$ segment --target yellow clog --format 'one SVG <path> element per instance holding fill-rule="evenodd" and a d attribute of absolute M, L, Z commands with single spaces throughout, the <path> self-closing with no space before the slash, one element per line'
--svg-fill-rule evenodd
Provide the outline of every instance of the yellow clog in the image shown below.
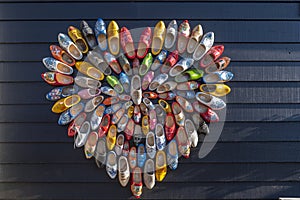
<path fill-rule="evenodd" d="M 155 55 L 159 54 L 161 50 L 164 43 L 165 36 L 166 32 L 166 28 L 164 23 L 163 21 L 159 21 L 156 25 L 154 29 L 152 44 L 152 54 Z"/>
<path fill-rule="evenodd" d="M 163 108 L 166 113 L 172 113 L 171 107 L 168 102 L 162 99 L 159 99 L 158 102 L 159 105 Z"/>
<path fill-rule="evenodd" d="M 145 136 L 148 134 L 149 130 L 149 119 L 148 115 L 144 115 L 146 116 L 143 116 L 142 121 L 142 131 Z"/>
<path fill-rule="evenodd" d="M 231 91 L 230 87 L 224 84 L 202 84 L 202 86 L 201 84 L 199 88 L 200 90 L 200 91 L 208 93 L 219 97 L 227 95 Z"/>
<path fill-rule="evenodd" d="M 69 96 L 65 98 L 61 99 L 54 104 L 52 108 L 52 112 L 57 113 L 61 113 L 68 109 L 69 108 L 79 103 L 81 99 L 79 95 L 73 95 Z"/>
<path fill-rule="evenodd" d="M 71 25 L 68 29 L 68 34 L 72 40 L 78 48 L 82 53 L 87 53 L 89 49 L 88 46 L 88 45 L 79 29 L 76 28 L 72 26 Z"/>
<path fill-rule="evenodd" d="M 119 32 L 119 28 L 118 24 L 115 21 L 111 21 L 108 26 L 107 32 L 108 38 L 108 44 L 110 52 L 114 55 L 118 55 L 120 48 Z"/>
<path fill-rule="evenodd" d="M 157 152 L 156 157 L 156 170 L 155 172 L 156 180 L 160 182 L 164 179 L 167 173 L 167 168 L 166 155 L 164 151 L 161 150 Z"/>
<path fill-rule="evenodd" d="M 107 148 L 110 150 L 112 150 L 114 147 L 116 143 L 116 141 L 117 127 L 115 125 L 111 125 L 108 131 L 107 138 L 106 137 L 107 143 Z"/>
<path fill-rule="evenodd" d="M 98 69 L 89 63 L 84 61 L 79 61 L 75 63 L 75 65 L 79 72 L 80 72 L 94 79 L 99 80 L 103 80 L 104 78 L 104 74 Z"/>

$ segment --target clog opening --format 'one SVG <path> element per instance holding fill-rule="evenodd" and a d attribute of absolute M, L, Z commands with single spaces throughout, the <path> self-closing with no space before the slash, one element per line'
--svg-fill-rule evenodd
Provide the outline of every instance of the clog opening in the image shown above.
<path fill-rule="evenodd" d="M 175 39 L 174 35 L 172 33 L 168 33 L 166 34 L 165 43 L 165 47 L 167 48 L 171 48 L 173 43 Z"/>
<path fill-rule="evenodd" d="M 197 60 L 201 59 L 201 58 L 204 54 L 206 50 L 206 47 L 202 44 L 200 44 L 196 49 L 193 56 L 194 59 Z"/>
<path fill-rule="evenodd" d="M 103 74 L 97 69 L 93 67 L 92 67 L 88 69 L 87 74 L 91 77 L 95 79 L 99 80 L 104 78 Z"/>
<path fill-rule="evenodd" d="M 114 166 L 116 163 L 116 158 L 115 154 L 111 153 L 108 155 L 108 163 L 110 166 Z"/>
<path fill-rule="evenodd" d="M 106 36 L 103 34 L 99 34 L 97 38 L 98 42 L 99 45 L 101 49 L 105 50 L 107 47 Z"/>
<path fill-rule="evenodd" d="M 131 58 L 135 56 L 135 48 L 133 43 L 128 43 L 125 45 L 125 49 L 129 58 L 130 56 Z"/>
<path fill-rule="evenodd" d="M 82 55 L 80 51 L 78 51 L 78 48 L 73 44 L 72 43 L 69 47 L 69 51 L 72 55 L 72 56 L 76 58 L 80 58 Z"/>
<path fill-rule="evenodd" d="M 81 52 L 85 52 L 88 51 L 88 47 L 83 39 L 79 38 L 81 39 L 77 39 L 75 43 L 78 48 Z"/>
<path fill-rule="evenodd" d="M 206 67 L 213 63 L 214 61 L 213 57 L 211 56 L 213 55 L 208 54 L 207 56 L 207 54 L 201 59 L 200 64 L 200 66 L 205 68 Z"/>
<path fill-rule="evenodd" d="M 187 51 L 188 53 L 192 53 L 195 49 L 196 48 L 198 43 L 194 38 L 190 38 L 190 39 L 187 46 Z"/>
<path fill-rule="evenodd" d="M 154 55 L 158 54 L 161 49 L 162 43 L 162 42 L 161 38 L 157 37 L 154 37 L 152 43 L 152 51 Z"/>
<path fill-rule="evenodd" d="M 137 55 L 140 59 L 141 58 L 144 57 L 147 52 L 147 45 L 145 43 L 141 42 L 138 44 Z"/>
<path fill-rule="evenodd" d="M 57 73 L 56 75 L 56 79 L 58 83 L 65 84 L 71 84 L 73 82 L 73 78 L 70 76 L 68 76 Z"/>
<path fill-rule="evenodd" d="M 188 39 L 188 38 L 183 35 L 179 35 L 178 40 L 178 51 L 179 53 L 183 53 L 185 50 L 187 45 Z"/>
<path fill-rule="evenodd" d="M 119 38 L 117 37 L 113 37 L 109 39 L 111 53 L 115 55 L 118 54 L 119 50 Z"/>
<path fill-rule="evenodd" d="M 66 62 L 71 65 L 72 64 L 74 63 L 73 57 L 72 59 L 68 54 L 67 55 L 64 51 L 62 55 L 62 60 Z"/>
<path fill-rule="evenodd" d="M 175 142 L 170 142 L 169 145 L 169 152 L 172 156 L 176 156 L 177 151 L 177 147 Z"/>
<path fill-rule="evenodd" d="M 174 121 L 172 116 L 168 115 L 166 118 L 166 126 L 168 127 L 172 127 L 174 125 Z"/>

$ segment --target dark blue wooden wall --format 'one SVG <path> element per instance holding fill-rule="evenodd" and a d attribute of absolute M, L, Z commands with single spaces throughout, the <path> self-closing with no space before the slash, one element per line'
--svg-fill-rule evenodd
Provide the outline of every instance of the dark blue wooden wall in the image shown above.
<path fill-rule="evenodd" d="M 59 127 L 56 123 L 58 117 L 50 112 L 51 104 L 45 100 L 44 94 L 52 88 L 40 80 L 40 74 L 46 70 L 41 62 L 42 58 L 49 55 L 49 45 L 56 42 L 58 32 L 65 32 L 70 24 L 78 26 L 81 19 L 86 19 L 92 24 L 99 16 L 108 21 L 114 19 L 122 26 L 133 28 L 152 26 L 159 20 L 163 20 L 167 23 L 173 19 L 181 20 L 190 19 L 192 26 L 201 23 L 205 31 L 214 31 L 216 35 L 216 42 L 225 44 L 225 54 L 233 58 L 229 68 L 235 75 L 234 80 L 228 84 L 232 87 L 232 92 L 228 97 L 227 120 L 219 142 L 208 156 L 201 160 L 196 157 L 197 149 L 193 153 L 192 158 L 180 161 L 179 169 L 171 173 L 151 191 L 144 189 L 143 198 L 181 198 L 218 199 L 222 198 L 239 199 L 275 199 L 281 196 L 300 196 L 300 46 L 300 9 L 299 1 L 248 1 L 236 0 L 202 1 L 143 2 L 129 1 L 79 1 L 33 0 L 29 1 L 17 0 L 0 0 L 0 199 L 90 199 L 127 198 L 132 197 L 129 188 L 121 188 L 117 180 L 110 180 L 103 169 L 98 169 L 93 161 L 86 160 L 81 149 L 73 150 L 73 140 L 67 137 L 65 127 Z"/>

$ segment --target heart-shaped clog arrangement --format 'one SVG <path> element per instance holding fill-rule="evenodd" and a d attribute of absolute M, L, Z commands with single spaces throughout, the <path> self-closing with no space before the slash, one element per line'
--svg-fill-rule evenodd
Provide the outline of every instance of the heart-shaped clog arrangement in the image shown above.
<path fill-rule="evenodd" d="M 100 167 L 105 165 L 107 173 L 112 180 L 118 176 L 120 184 L 124 187 L 130 182 L 130 187 L 133 194 L 137 198 L 141 197 L 143 184 L 150 190 L 154 187 L 156 181 L 162 181 L 167 173 L 167 166 L 174 171 L 177 167 L 179 155 L 189 159 L 190 147 L 196 147 L 198 142 L 198 134 L 209 134 L 208 124 L 219 121 L 218 110 L 226 108 L 226 103 L 220 98 L 230 93 L 230 88 L 222 83 L 230 81 L 233 77 L 232 73 L 224 70 L 230 62 L 230 58 L 221 56 L 224 50 L 224 45 L 213 46 L 214 40 L 214 32 L 203 33 L 202 25 L 196 25 L 192 31 L 187 20 L 183 21 L 180 25 L 174 20 L 166 27 L 163 21 L 159 21 L 153 30 L 148 26 L 138 33 L 139 40 L 134 42 L 132 32 L 125 27 L 120 28 L 114 20 L 110 22 L 107 28 L 105 23 L 102 19 L 98 19 L 93 30 L 86 21 L 81 21 L 81 30 L 73 26 L 68 27 L 68 34 L 58 33 L 58 39 L 59 45 L 51 45 L 50 50 L 52 57 L 43 58 L 43 63 L 49 71 L 42 74 L 42 78 L 50 85 L 57 86 L 47 93 L 46 98 L 51 101 L 56 101 L 52 107 L 52 111 L 59 114 L 58 125 L 68 125 L 68 136 L 74 137 L 74 148 L 84 147 L 84 152 L 87 159 L 95 157 L 96 164 Z"/>

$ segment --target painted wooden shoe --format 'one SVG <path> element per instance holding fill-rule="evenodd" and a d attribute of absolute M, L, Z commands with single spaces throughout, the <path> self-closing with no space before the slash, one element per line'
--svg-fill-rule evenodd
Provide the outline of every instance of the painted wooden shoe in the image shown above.
<path fill-rule="evenodd" d="M 122 154 L 122 150 L 124 145 L 124 140 L 125 142 L 124 136 L 123 134 L 119 134 L 116 141 L 115 150 L 116 155 L 119 156 Z"/>
<path fill-rule="evenodd" d="M 125 55 L 121 54 L 118 58 L 119 63 L 125 73 L 129 76 L 133 75 L 132 74 L 132 69 L 128 60 Z"/>
<path fill-rule="evenodd" d="M 153 110 L 150 110 L 149 115 L 149 127 L 151 131 L 152 129 L 152 132 L 155 128 L 157 121 L 157 119 L 155 109 L 151 109 Z"/>
<path fill-rule="evenodd" d="M 118 55 L 120 50 L 120 46 L 119 31 L 119 27 L 117 23 L 114 20 L 110 22 L 107 29 L 108 46 L 111 53 L 111 54 L 116 55 Z"/>
<path fill-rule="evenodd" d="M 95 25 L 95 30 L 94 28 L 96 39 L 97 39 L 98 45 L 102 51 L 105 51 L 107 48 L 107 43 L 106 34 L 107 36 L 106 30 L 106 26 L 104 22 L 101 18 L 100 18 L 99 17 Z"/>
<path fill-rule="evenodd" d="M 143 78 L 142 85 L 142 90 L 147 90 L 149 85 L 153 79 L 154 77 L 154 73 L 153 71 L 149 71 Z"/>
<path fill-rule="evenodd" d="M 68 85 L 70 86 L 58 87 L 54 88 L 46 94 L 46 99 L 50 101 L 56 101 L 63 98 L 70 96 L 76 93 L 77 93 L 78 89 L 79 88 L 72 85 Z"/>
<path fill-rule="evenodd" d="M 143 103 L 143 102 L 139 105 L 141 114 L 145 116 L 148 116 L 149 112 L 149 110 L 147 106 Z"/>
<path fill-rule="evenodd" d="M 159 21 L 156 25 L 154 29 L 152 44 L 152 54 L 154 55 L 158 55 L 160 52 L 163 46 L 165 38 L 166 29 L 165 25 L 163 21 Z"/>
<path fill-rule="evenodd" d="M 113 114 L 111 121 L 112 124 L 117 124 L 121 118 L 125 113 L 125 109 L 123 108 L 119 109 L 116 113 Z"/>
<path fill-rule="evenodd" d="M 177 143 L 178 147 L 178 150 L 181 155 L 186 158 L 189 158 L 190 154 L 190 147 L 188 137 L 185 131 L 184 127 L 179 127 L 177 131 L 176 138 Z"/>
<path fill-rule="evenodd" d="M 84 61 L 83 62 L 79 61 L 75 63 L 75 65 L 78 71 L 96 80 L 103 80 L 104 78 L 104 74 L 98 69 L 89 63 Z"/>
<path fill-rule="evenodd" d="M 200 61 L 199 63 L 200 67 L 205 68 L 209 66 L 211 64 L 217 59 L 221 56 L 224 50 L 224 46 L 222 45 L 216 45 L 218 46 L 213 46 L 203 57 Z"/>
<path fill-rule="evenodd" d="M 196 99 L 201 103 L 209 107 L 214 110 L 220 110 L 226 107 L 226 103 L 221 99 L 209 94 L 202 92 L 198 92 L 196 95 Z"/>
<path fill-rule="evenodd" d="M 195 92 L 196 91 L 191 90 L 189 91 L 177 91 L 176 94 L 178 96 L 185 97 L 187 99 L 194 99 L 196 95 Z"/>
<path fill-rule="evenodd" d="M 155 109 L 155 107 L 153 103 L 151 103 L 153 102 L 149 100 L 151 99 L 145 98 L 144 97 L 143 102 L 148 109 L 151 110 Z M 147 112 L 147 116 L 149 114 L 148 110 Z"/>
<path fill-rule="evenodd" d="M 107 154 L 106 149 L 106 142 L 105 138 L 102 138 L 98 139 L 98 141 L 94 155 L 95 157 L 95 161 L 97 165 L 99 168 L 104 167 L 102 166 L 106 164 L 106 158 Z"/>
<path fill-rule="evenodd" d="M 167 113 L 166 119 L 165 122 L 165 133 L 167 141 L 168 141 L 172 140 L 175 134 L 176 130 L 176 125 L 174 115 L 171 113 Z"/>
<path fill-rule="evenodd" d="M 154 78 L 152 82 L 151 82 L 149 86 L 149 90 L 153 91 L 153 90 L 157 89 L 157 87 L 165 82 L 168 78 L 168 74 L 162 73 L 164 74 L 160 74 Z"/>
<path fill-rule="evenodd" d="M 140 62 L 138 58 L 135 58 L 132 62 L 132 69 L 133 75 L 138 75 L 139 73 Z"/>
<path fill-rule="evenodd" d="M 100 53 L 96 53 L 96 51 L 89 51 L 87 55 L 87 57 L 90 63 L 94 65 L 98 69 L 105 75 L 110 75 L 112 72 L 111 68 L 109 66 L 106 62 L 102 57 L 101 55 L 100 57 Z"/>
<path fill-rule="evenodd" d="M 171 100 L 175 99 L 176 95 L 174 92 L 164 92 L 166 93 L 162 93 L 158 95 L 160 99 L 167 100 Z"/>
<path fill-rule="evenodd" d="M 109 176 L 111 179 L 115 179 L 117 175 L 117 157 L 114 151 L 109 151 L 107 156 L 106 167 L 106 171 Z"/>
<path fill-rule="evenodd" d="M 222 83 L 227 82 L 231 80 L 232 80 L 233 76 L 234 76 L 233 73 L 226 71 L 217 71 L 219 72 L 215 72 L 207 74 L 203 77 L 203 81 L 208 84 L 211 83 Z"/>
<path fill-rule="evenodd" d="M 41 75 L 42 79 L 50 85 L 57 86 L 64 86 L 68 85 L 73 84 L 74 81 L 72 76 L 66 75 L 56 72 L 46 72 L 42 74 Z"/>
<path fill-rule="evenodd" d="M 181 59 L 169 72 L 169 75 L 172 77 L 174 77 L 180 74 L 191 67 L 192 67 L 192 66 L 194 62 L 195 61 L 191 58 L 183 58 L 185 59 Z"/>
<path fill-rule="evenodd" d="M 126 27 L 122 27 L 120 33 L 120 42 L 122 47 L 124 51 L 126 56 L 130 59 L 134 59 L 136 55 L 135 50 L 135 49 L 132 37 L 130 32 Z"/>
<path fill-rule="evenodd" d="M 119 181 L 122 187 L 126 187 L 127 183 L 128 184 L 130 177 L 130 171 L 128 161 L 126 157 L 125 156 L 121 156 L 119 159 L 118 164 L 118 175 Z"/>
<path fill-rule="evenodd" d="M 81 99 L 79 95 L 72 95 L 70 96 L 59 100 L 53 105 L 52 109 L 52 112 L 57 113 L 61 113 L 68 109 L 69 108 L 79 103 Z"/>
<path fill-rule="evenodd" d="M 201 90 L 199 91 L 205 92 L 218 97 L 224 96 L 230 93 L 231 90 L 230 87 L 224 84 L 201 84 L 199 88 Z"/>
<path fill-rule="evenodd" d="M 91 132 L 88 136 L 87 140 L 84 146 L 84 152 L 87 159 L 91 159 L 94 154 L 94 152 L 95 152 L 98 139 L 98 136 L 96 132 Z"/>
<path fill-rule="evenodd" d="M 163 150 L 165 148 L 166 144 L 166 139 L 163 126 L 162 124 L 158 123 L 156 126 L 155 132 L 156 140 L 156 146 L 158 150 Z"/>
<path fill-rule="evenodd" d="M 190 82 L 185 82 L 177 84 L 177 85 L 176 89 L 181 91 L 186 90 L 194 90 L 198 88 L 199 87 L 199 83 L 195 81 L 188 81 Z"/>
<path fill-rule="evenodd" d="M 141 79 L 139 75 L 136 75 L 132 77 L 131 82 L 131 93 L 132 101 L 135 103 L 133 104 L 139 105 L 141 103 L 142 99 L 142 94 L 141 83 Z"/>
<path fill-rule="evenodd" d="M 122 71 L 120 66 L 115 56 L 114 56 L 108 52 L 104 52 L 104 58 L 107 63 L 116 74 L 120 74 L 121 72 Z"/>
<path fill-rule="evenodd" d="M 87 140 L 88 136 L 90 133 L 90 123 L 87 121 L 85 121 L 82 125 L 78 131 L 78 133 L 75 138 L 74 145 L 74 146 L 78 148 L 84 146 Z"/>
<path fill-rule="evenodd" d="M 111 125 L 108 131 L 107 137 L 106 138 L 107 144 L 107 148 L 110 150 L 112 150 L 114 147 L 116 143 L 116 139 L 117 129 L 115 125 Z"/>
<path fill-rule="evenodd" d="M 172 20 L 168 25 L 166 32 L 166 36 L 164 44 L 165 48 L 170 49 L 174 46 L 177 36 L 178 25 L 177 24 L 176 20 Z"/>
<path fill-rule="evenodd" d="M 115 96 L 114 97 L 110 97 L 106 98 L 103 102 L 104 105 L 108 106 L 113 105 L 119 102 L 120 101 L 119 97 Z"/>
<path fill-rule="evenodd" d="M 151 53 L 148 53 L 144 58 L 141 65 L 139 69 L 139 74 L 140 76 L 144 76 L 148 71 L 150 68 L 153 61 L 153 58 Z"/>
<path fill-rule="evenodd" d="M 89 50 L 88 45 L 83 36 L 80 30 L 76 28 L 73 26 L 69 26 L 68 30 L 68 34 L 69 36 L 78 48 L 83 54 L 86 54 L 88 51 Z"/>
<path fill-rule="evenodd" d="M 192 115 L 192 119 L 197 130 L 198 134 L 202 134 L 206 135 L 209 134 L 209 130 L 208 126 L 201 116 L 197 113 L 196 113 Z"/>
<path fill-rule="evenodd" d="M 69 124 L 68 129 L 68 136 L 70 137 L 74 137 L 78 132 L 78 131 L 83 123 L 86 119 L 87 116 L 86 113 L 83 112 L 81 113 Z"/>
<path fill-rule="evenodd" d="M 167 166 L 166 155 L 164 151 L 157 151 L 156 158 L 156 170 L 155 172 L 156 180 L 160 182 L 164 179 L 167 173 Z"/>
<path fill-rule="evenodd" d="M 77 60 L 81 60 L 83 56 L 82 52 L 79 49 L 71 40 L 68 36 L 62 33 L 59 33 L 58 36 L 58 40 L 60 47 L 67 51 L 73 58 Z"/>
<path fill-rule="evenodd" d="M 90 78 L 82 76 L 76 76 L 75 79 L 75 83 L 79 86 L 83 88 L 100 88 L 102 83 L 97 80 Z"/>
<path fill-rule="evenodd" d="M 205 72 L 207 73 L 211 73 L 223 70 L 229 65 L 231 59 L 228 57 L 223 57 L 219 59 L 207 67 L 205 68 Z"/>
<path fill-rule="evenodd" d="M 146 147 L 147 155 L 152 159 L 154 159 L 156 153 L 156 149 L 155 136 L 153 132 L 149 132 L 146 137 Z"/>
<path fill-rule="evenodd" d="M 117 129 L 118 133 L 123 132 L 125 129 L 129 119 L 127 114 L 124 114 L 119 121 L 117 125 Z"/>
<path fill-rule="evenodd" d="M 132 148 L 131 146 L 128 157 L 129 163 L 130 168 L 133 169 L 137 166 L 137 154 L 136 147 L 133 146 Z"/>
<path fill-rule="evenodd" d="M 100 95 L 98 96 L 97 96 L 91 99 L 87 102 L 86 103 L 84 108 L 84 112 L 91 112 L 97 108 L 97 106 L 99 106 L 102 102 L 104 98 L 104 96 Z"/>
<path fill-rule="evenodd" d="M 160 99 L 159 98 L 158 103 L 161 107 L 166 113 L 172 113 L 171 107 L 168 102 L 162 99 Z"/>
<path fill-rule="evenodd" d="M 98 133 L 99 138 L 101 138 L 105 136 L 106 136 L 107 133 L 109 129 L 110 125 L 110 116 L 109 114 L 105 114 L 103 117 L 99 126 Z"/>
<path fill-rule="evenodd" d="M 143 168 L 144 165 L 147 157 L 146 156 L 146 152 L 144 144 L 139 144 L 138 147 L 137 162 L 138 160 L 137 164 L 138 162 L 138 167 Z"/>
<path fill-rule="evenodd" d="M 196 61 L 200 60 L 205 54 L 205 53 L 209 51 L 209 50 L 212 46 L 214 42 L 214 33 L 212 32 L 207 32 L 202 38 L 200 42 L 196 48 L 193 54 L 193 59 Z"/>
<path fill-rule="evenodd" d="M 136 53 L 137 58 L 142 59 L 145 57 L 151 44 L 151 40 L 152 32 L 150 27 L 146 27 L 143 31 L 140 37 L 139 44 L 138 42 L 137 55 Z"/>
<path fill-rule="evenodd" d="M 161 67 L 160 71 L 162 72 L 160 73 L 168 73 L 172 67 L 176 64 L 179 58 L 178 53 L 178 52 L 179 51 L 175 50 L 169 54 L 164 63 Z"/>
<path fill-rule="evenodd" d="M 196 147 L 198 143 L 198 136 L 196 128 L 193 122 L 189 119 L 188 118 L 185 122 L 185 130 L 188 137 L 189 142 L 192 147 Z"/>
<path fill-rule="evenodd" d="M 177 47 L 178 51 L 180 54 L 184 53 L 187 47 L 187 45 L 191 31 L 190 26 L 188 20 L 184 20 L 180 25 L 178 29 L 178 38 Z"/>
<path fill-rule="evenodd" d="M 128 141 L 126 140 L 124 143 L 123 150 L 122 151 L 122 155 L 126 157 L 127 158 L 129 154 L 129 150 L 130 146 Z"/>
<path fill-rule="evenodd" d="M 125 137 L 129 142 L 132 138 L 134 133 L 134 129 L 135 125 L 133 119 L 129 118 L 129 120 L 124 131 L 125 135 Z"/>
<path fill-rule="evenodd" d="M 51 45 L 50 48 L 51 53 L 54 58 L 70 66 L 74 66 L 75 64 L 75 59 L 71 56 L 64 50 L 60 47 L 56 45 Z"/>
<path fill-rule="evenodd" d="M 182 107 L 184 111 L 188 113 L 192 113 L 194 111 L 191 103 L 183 97 L 179 96 L 175 96 L 177 97 L 175 98 L 177 102 L 181 107 L 181 109 Z"/>
<path fill-rule="evenodd" d="M 97 96 L 101 94 L 101 90 L 97 88 L 96 89 L 92 88 L 89 88 L 81 90 L 78 92 L 78 94 L 81 98 L 87 100 L 85 99 L 90 99 Z"/>
<path fill-rule="evenodd" d="M 105 106 L 103 105 L 99 105 L 94 111 L 91 116 L 90 121 L 91 126 L 91 130 L 95 131 L 96 130 L 97 130 L 102 120 L 104 114 L 105 108 Z"/>
<path fill-rule="evenodd" d="M 161 51 L 156 57 L 153 62 L 151 66 L 151 70 L 155 71 L 156 70 L 161 67 L 161 66 L 165 61 L 168 55 L 168 51 L 167 51 L 163 49 Z"/>
<path fill-rule="evenodd" d="M 138 146 L 140 143 L 143 137 L 142 132 L 141 126 L 138 124 L 136 124 L 134 129 L 133 140 L 135 145 Z"/>
<path fill-rule="evenodd" d="M 58 120 L 58 124 L 61 125 L 65 125 L 69 123 L 74 119 L 82 112 L 84 108 L 84 104 L 83 103 L 79 103 L 73 106 L 69 109 L 63 112 L 60 116 Z"/>
<path fill-rule="evenodd" d="M 120 94 L 123 93 L 124 89 L 122 85 L 119 81 L 118 78 L 112 75 L 110 75 L 106 77 L 106 80 L 111 87 Z"/>
<path fill-rule="evenodd" d="M 64 63 L 54 59 L 55 58 L 49 57 L 45 57 L 47 58 L 43 58 L 43 63 L 45 67 L 49 70 L 54 72 L 58 72 L 62 74 L 69 75 L 71 75 L 73 72 L 73 68 Z"/>
<path fill-rule="evenodd" d="M 142 194 L 142 189 L 143 185 L 142 181 L 142 177 L 141 173 L 142 173 L 141 169 L 137 167 L 136 166 L 133 170 L 131 177 L 131 188 L 130 186 L 132 194 L 136 197 L 134 198 L 140 198 Z"/>
<path fill-rule="evenodd" d="M 203 30 L 201 25 L 200 24 L 196 26 L 195 26 L 193 30 L 192 29 L 192 33 L 187 45 L 187 52 L 190 54 L 192 54 L 196 48 L 199 42 L 203 35 Z"/>
<path fill-rule="evenodd" d="M 91 49 L 93 49 L 97 47 L 97 43 L 96 39 L 94 35 L 94 31 L 93 30 L 86 21 L 82 20 L 84 21 L 81 21 L 80 28 L 81 26 L 81 31 L 86 41 Z"/>
<path fill-rule="evenodd" d="M 142 96 L 144 97 L 142 98 L 155 99 L 158 97 L 158 94 L 154 92 L 143 92 Z"/>
<path fill-rule="evenodd" d="M 100 88 L 102 93 L 112 97 L 117 97 L 118 95 L 118 94 L 115 90 L 110 87 L 106 86 L 104 86 Z"/>
<path fill-rule="evenodd" d="M 152 159 L 148 159 L 145 164 L 143 178 L 144 178 L 144 182 L 145 186 L 149 189 L 152 189 L 155 185 L 155 170 L 154 161 Z"/>
<path fill-rule="evenodd" d="M 180 105 L 176 102 L 173 102 L 172 105 L 172 109 L 175 119 L 177 125 L 180 126 L 184 126 L 185 116 L 183 110 Z"/>
<path fill-rule="evenodd" d="M 139 123 L 141 119 L 141 114 L 140 107 L 137 105 L 134 106 L 134 111 L 133 118 L 135 123 Z"/>
<path fill-rule="evenodd" d="M 123 72 L 121 72 L 119 76 L 119 80 L 123 87 L 126 93 L 129 93 L 130 91 L 130 84 L 129 77 Z"/>
<path fill-rule="evenodd" d="M 171 170 L 173 170 L 177 169 L 178 165 L 178 155 L 177 144 L 175 139 L 173 139 L 173 141 L 172 139 L 168 145 L 167 150 L 167 163 Z"/>
<path fill-rule="evenodd" d="M 215 112 L 206 106 L 196 101 L 196 102 L 193 103 L 193 106 L 196 112 L 200 113 L 200 115 L 205 121 L 209 123 L 212 122 L 218 122 L 219 120 L 219 118 L 216 112 Z"/>
<path fill-rule="evenodd" d="M 177 83 L 173 81 L 170 81 L 166 82 L 163 84 L 157 87 L 157 93 L 159 93 L 159 94 L 171 91 L 175 89 L 177 85 Z"/>
<path fill-rule="evenodd" d="M 144 115 L 142 119 L 142 131 L 145 136 L 147 135 L 150 129 L 149 126 L 149 116 L 148 115 Z"/>
<path fill-rule="evenodd" d="M 156 105 L 155 110 L 157 117 L 157 122 L 163 124 L 164 124 L 166 116 L 166 113 L 160 105 Z"/>
<path fill-rule="evenodd" d="M 179 83 L 181 83 L 193 80 L 197 80 L 201 78 L 204 74 L 205 73 L 201 70 L 194 68 L 193 69 L 189 69 L 180 74 L 176 76 L 175 77 L 175 81 Z"/>

